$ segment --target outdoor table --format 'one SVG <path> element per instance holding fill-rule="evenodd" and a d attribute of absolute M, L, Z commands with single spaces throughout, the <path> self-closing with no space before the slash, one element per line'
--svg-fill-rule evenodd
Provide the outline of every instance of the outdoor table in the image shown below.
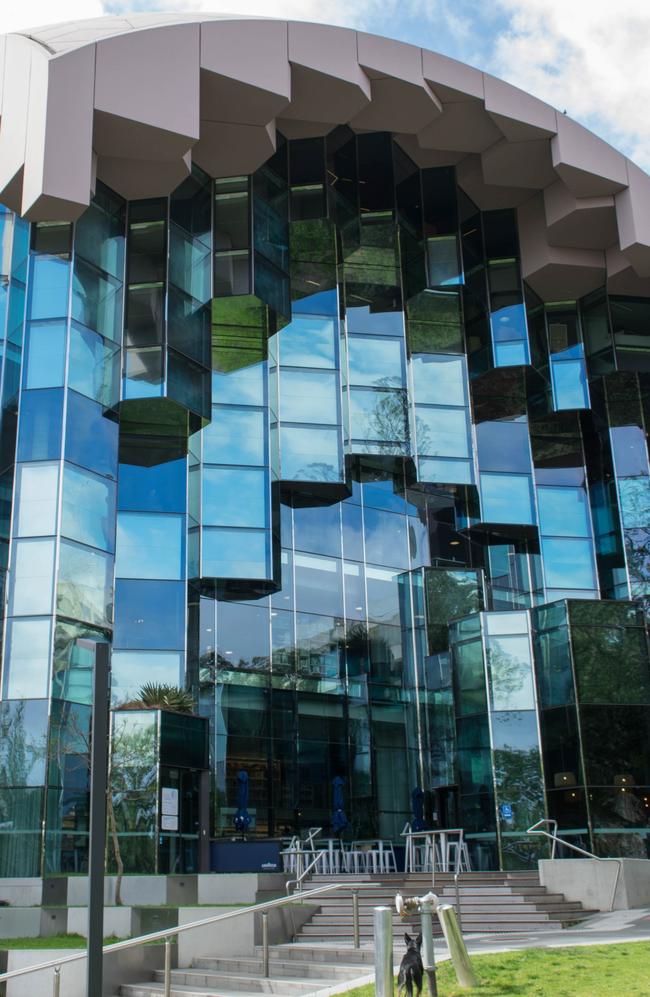
<path fill-rule="evenodd" d="M 429 847 L 432 858 L 433 871 L 447 872 L 452 871 L 460 871 L 461 853 L 464 832 L 462 828 L 452 828 L 450 829 L 437 829 L 405 832 L 403 836 L 407 839 L 405 862 L 405 872 L 427 871 L 416 869 L 414 846 L 416 839 L 422 839 Z M 458 847 L 454 870 L 449 870 L 449 845 L 455 836 L 457 840 Z M 436 843 L 438 843 L 439 859 L 436 863 Z"/>

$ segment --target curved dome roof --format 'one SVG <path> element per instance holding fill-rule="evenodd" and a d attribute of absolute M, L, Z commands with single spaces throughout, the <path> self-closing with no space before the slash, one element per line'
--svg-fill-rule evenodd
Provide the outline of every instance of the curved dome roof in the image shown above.
<path fill-rule="evenodd" d="M 608 280 L 613 290 L 650 295 L 650 177 L 616 150 L 563 113 L 503 81 L 440 54 L 378 36 L 327 25 L 222 15 L 144 14 L 76 21 L 0 37 L 4 65 L 0 128 L 0 200 L 31 220 L 74 219 L 87 207 L 96 176 L 128 198 L 167 194 L 187 175 L 193 160 L 213 177 L 251 173 L 275 151 L 276 129 L 289 138 L 323 135 L 341 123 L 359 131 L 389 130 L 419 166 L 456 165 L 459 184 L 481 208 L 518 207 L 523 274 L 545 299 L 580 295 Z"/>

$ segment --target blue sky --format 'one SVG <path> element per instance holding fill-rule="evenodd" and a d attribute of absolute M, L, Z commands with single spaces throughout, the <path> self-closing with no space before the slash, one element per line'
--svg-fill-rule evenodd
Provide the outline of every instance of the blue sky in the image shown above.
<path fill-rule="evenodd" d="M 392 37 L 445 53 L 503 78 L 546 100 L 588 126 L 650 172 L 650 0 L 517 0 L 353 0 L 330 0 L 326 5 L 320 0 L 132 0 L 58 0 L 55 6 L 47 0 L 25 0 L 14 4 L 4 3 L 0 12 L 0 33 L 60 21 L 135 11 L 171 10 L 238 13 L 321 21 L 344 25 Z"/>

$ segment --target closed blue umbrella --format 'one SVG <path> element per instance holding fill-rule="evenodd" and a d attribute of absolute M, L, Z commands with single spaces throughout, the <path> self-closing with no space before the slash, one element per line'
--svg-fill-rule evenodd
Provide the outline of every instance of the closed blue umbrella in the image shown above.
<path fill-rule="evenodd" d="M 343 808 L 344 806 L 344 798 L 343 791 L 345 784 L 344 779 L 338 776 L 332 780 L 333 792 L 333 797 L 332 802 L 333 810 L 331 826 L 334 833 L 339 834 L 348 826 L 349 822 Z"/>
<path fill-rule="evenodd" d="M 413 789 L 411 796 L 413 816 L 411 822 L 412 831 L 419 831 L 424 830 L 428 827 L 424 818 L 424 794 L 421 788 L 417 787 Z"/>
<path fill-rule="evenodd" d="M 241 770 L 237 776 L 237 803 L 238 809 L 234 818 L 234 825 L 236 830 L 242 832 L 247 831 L 251 821 L 247 808 L 249 793 L 249 779 L 247 771 Z"/>

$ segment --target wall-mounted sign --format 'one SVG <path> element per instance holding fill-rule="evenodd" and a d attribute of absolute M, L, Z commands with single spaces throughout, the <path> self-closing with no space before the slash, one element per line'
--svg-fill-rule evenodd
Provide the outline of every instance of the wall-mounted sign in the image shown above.
<path fill-rule="evenodd" d="M 163 814 L 161 817 L 161 830 L 166 831 L 178 831 L 178 816 L 174 815 L 167 815 Z"/>
<path fill-rule="evenodd" d="M 179 810 L 179 793 L 178 789 L 169 787 L 162 787 L 161 811 L 163 815 L 178 816 Z"/>

